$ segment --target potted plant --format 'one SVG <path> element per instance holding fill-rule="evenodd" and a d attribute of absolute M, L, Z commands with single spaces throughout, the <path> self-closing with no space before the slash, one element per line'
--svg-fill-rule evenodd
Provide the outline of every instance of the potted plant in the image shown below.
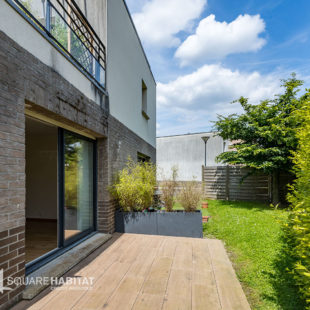
<path fill-rule="evenodd" d="M 169 212 L 173 211 L 173 207 L 175 202 L 175 197 L 176 191 L 178 184 L 177 180 L 178 172 L 178 168 L 174 165 L 171 169 L 171 177 L 169 178 L 168 179 L 164 173 L 162 173 L 162 180 L 160 188 L 160 199 L 163 204 L 165 211 Z"/>
<path fill-rule="evenodd" d="M 117 201 L 119 206 L 115 214 L 115 231 L 125 233 L 135 233 L 176 236 L 198 237 L 202 237 L 202 220 L 200 211 L 196 212 L 195 208 L 191 205 L 189 209 L 187 204 L 184 210 L 173 211 L 174 196 L 175 184 L 171 186 L 171 182 L 165 183 L 170 189 L 162 188 L 161 191 L 167 194 L 160 198 L 163 200 L 164 204 L 168 202 L 168 210 L 163 210 L 159 207 L 154 205 L 154 190 L 156 187 L 156 169 L 154 165 L 150 163 L 136 163 L 131 160 L 129 160 L 125 168 L 119 172 L 118 176 L 114 184 L 110 189 L 113 196 Z"/>
<path fill-rule="evenodd" d="M 206 201 L 202 201 L 201 205 L 202 209 L 204 209 L 208 208 L 208 202 Z"/>

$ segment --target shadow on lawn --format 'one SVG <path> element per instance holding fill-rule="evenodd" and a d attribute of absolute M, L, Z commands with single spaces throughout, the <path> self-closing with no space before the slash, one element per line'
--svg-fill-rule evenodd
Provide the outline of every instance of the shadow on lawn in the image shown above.
<path fill-rule="evenodd" d="M 293 277 L 293 275 L 288 271 L 291 270 L 294 263 L 294 258 L 292 258 L 288 251 L 288 247 L 290 246 L 290 241 L 285 233 L 285 229 L 283 227 L 283 235 L 281 239 L 283 246 L 277 258 L 273 263 L 273 273 L 269 275 L 272 280 L 272 284 L 276 293 L 276 296 L 270 296 L 267 294 L 263 295 L 265 299 L 273 300 L 277 299 L 277 303 L 282 307 L 279 309 L 288 310 L 303 310 L 306 306 L 302 300 L 299 293 L 298 289 L 295 284 Z"/>

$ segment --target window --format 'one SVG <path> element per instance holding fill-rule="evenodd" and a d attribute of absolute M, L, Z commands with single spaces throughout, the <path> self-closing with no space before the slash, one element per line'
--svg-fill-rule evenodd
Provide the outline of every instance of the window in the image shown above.
<path fill-rule="evenodd" d="M 69 57 L 71 61 L 78 65 L 79 69 L 98 86 L 105 89 L 105 74 L 106 54 L 105 47 L 96 33 L 92 28 L 87 19 L 80 10 L 78 6 L 74 1 L 68 0 L 12 0 L 12 6 L 16 9 L 30 22 L 36 25 L 38 30 L 62 53 Z"/>
<path fill-rule="evenodd" d="M 138 152 L 137 154 L 137 158 L 138 162 L 150 162 L 150 157 L 144 154 Z"/>
<path fill-rule="evenodd" d="M 65 242 L 73 236 L 86 231 L 94 230 L 93 207 L 94 209 L 94 191 L 93 187 L 94 169 L 94 143 L 69 132 L 65 132 L 64 135 L 64 191 L 65 196 L 64 203 L 64 232 Z"/>
<path fill-rule="evenodd" d="M 150 117 L 148 116 L 147 111 L 147 88 L 143 80 L 142 81 L 142 113 L 143 117 L 147 120 L 149 120 Z"/>

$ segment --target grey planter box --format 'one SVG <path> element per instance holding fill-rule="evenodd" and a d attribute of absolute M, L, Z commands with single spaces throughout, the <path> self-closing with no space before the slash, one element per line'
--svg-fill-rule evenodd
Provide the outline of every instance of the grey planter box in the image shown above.
<path fill-rule="evenodd" d="M 187 212 L 181 211 L 167 212 L 163 211 L 151 212 L 126 212 L 116 211 L 115 216 L 115 226 L 116 232 L 127 233 L 147 234 L 156 235 L 175 236 L 186 237 L 203 238 L 202 217 L 201 211 Z"/>

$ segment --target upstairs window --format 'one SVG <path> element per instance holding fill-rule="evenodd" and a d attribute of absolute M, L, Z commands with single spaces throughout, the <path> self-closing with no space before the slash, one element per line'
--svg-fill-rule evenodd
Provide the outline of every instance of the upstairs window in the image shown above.
<path fill-rule="evenodd" d="M 69 0 L 7 0 L 18 11 L 42 33 L 59 51 L 67 56 L 87 77 L 91 79 L 93 83 L 104 91 L 105 85 L 105 77 L 106 55 L 105 47 L 101 40 L 79 8 L 75 1 Z"/>
<path fill-rule="evenodd" d="M 150 117 L 148 116 L 147 109 L 147 87 L 143 80 L 142 81 L 142 113 L 143 117 L 147 120 L 149 120 Z"/>

